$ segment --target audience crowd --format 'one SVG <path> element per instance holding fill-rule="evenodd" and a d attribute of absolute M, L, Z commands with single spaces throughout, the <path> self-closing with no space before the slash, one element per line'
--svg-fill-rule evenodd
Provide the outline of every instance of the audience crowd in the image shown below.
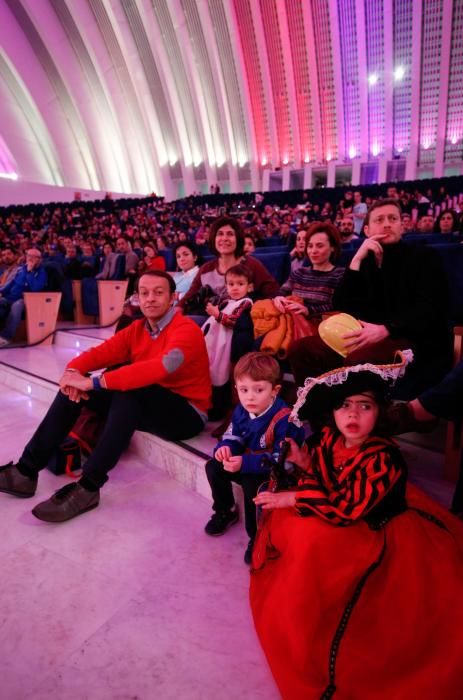
<path fill-rule="evenodd" d="M 1 285 L 5 284 L 5 274 L 24 261 L 27 248 L 38 247 L 42 252 L 44 260 L 59 261 L 68 277 L 75 278 L 97 275 L 107 278 L 111 275 L 109 263 L 113 252 L 126 256 L 126 273 L 138 273 L 146 269 L 166 269 L 158 254 L 183 242 L 195 242 L 199 253 L 210 253 L 208 246 L 211 222 L 219 215 L 230 215 L 240 221 L 246 232 L 245 251 L 251 253 L 270 239 L 289 247 L 292 258 L 298 258 L 296 242 L 297 233 L 315 221 L 330 221 L 339 229 L 343 243 L 361 235 L 367 210 L 378 198 L 396 198 L 400 202 L 404 233 L 449 233 L 462 231 L 463 194 L 449 194 L 445 186 L 413 188 L 395 185 L 344 190 L 333 203 L 334 190 L 320 190 L 241 195 L 211 195 L 190 197 L 168 203 L 154 196 L 146 199 L 114 200 L 110 199 L 94 202 L 75 201 L 69 204 L 28 205 L 12 206 L 0 209 L 0 246 L 2 258 Z M 463 190 L 458 184 L 452 190 Z"/>

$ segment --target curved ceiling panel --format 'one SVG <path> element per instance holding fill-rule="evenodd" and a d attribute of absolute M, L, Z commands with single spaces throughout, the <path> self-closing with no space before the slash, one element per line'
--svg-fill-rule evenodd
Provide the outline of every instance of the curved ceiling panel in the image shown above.
<path fill-rule="evenodd" d="M 410 178 L 421 172 L 442 175 L 462 160 L 463 126 L 463 6 L 462 0 L 201 0 L 0 0 L 0 90 L 3 106 L 0 147 L 0 168 L 18 171 L 22 179 L 47 184 L 136 193 L 155 191 L 170 197 L 208 189 L 218 181 L 226 192 L 261 188 L 263 169 L 336 163 L 383 161 L 383 174 L 390 159 L 404 160 Z"/>
<path fill-rule="evenodd" d="M 0 142 L 0 170 L 3 175 L 16 175 L 19 171 L 32 180 L 43 180 L 56 185 L 64 185 L 60 166 L 49 131 L 28 90 L 6 56 L 0 51 L 0 96 L 3 116 L 2 123 L 3 137 Z M 6 143 L 15 142 L 16 146 L 14 158 Z"/>

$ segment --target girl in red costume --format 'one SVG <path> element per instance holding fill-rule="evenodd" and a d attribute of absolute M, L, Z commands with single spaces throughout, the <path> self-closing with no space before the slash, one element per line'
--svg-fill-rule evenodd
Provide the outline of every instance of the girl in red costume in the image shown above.
<path fill-rule="evenodd" d="M 412 353 L 404 352 L 400 363 L 380 366 L 369 364 L 340 368 L 314 379 L 309 378 L 299 392 L 292 416 L 295 422 L 307 417 L 313 425 L 322 414 L 330 415 L 329 422 L 300 449 L 291 439 L 288 460 L 296 465 L 301 476 L 294 490 L 260 493 L 254 501 L 265 510 L 254 548 L 251 584 L 251 603 L 256 628 L 281 694 L 287 700 L 409 700 L 461 700 L 463 691 L 463 592 L 463 524 L 407 482 L 407 469 L 398 447 L 381 429 L 388 385 L 401 374 Z"/>

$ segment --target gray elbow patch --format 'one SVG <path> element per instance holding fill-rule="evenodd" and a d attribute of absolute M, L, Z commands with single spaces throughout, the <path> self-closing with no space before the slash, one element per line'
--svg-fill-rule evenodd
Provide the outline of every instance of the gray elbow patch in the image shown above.
<path fill-rule="evenodd" d="M 174 348 L 164 355 L 162 359 L 162 363 L 167 373 L 172 373 L 178 369 L 182 365 L 184 361 L 184 354 L 182 350 L 178 348 Z"/>

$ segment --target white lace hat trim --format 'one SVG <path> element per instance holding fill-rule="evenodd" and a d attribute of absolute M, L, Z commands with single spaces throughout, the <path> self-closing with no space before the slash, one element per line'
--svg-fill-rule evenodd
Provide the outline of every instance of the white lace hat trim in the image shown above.
<path fill-rule="evenodd" d="M 332 370 L 314 378 L 308 377 L 305 381 L 303 386 L 298 389 L 297 394 L 297 399 L 290 415 L 289 420 L 299 426 L 303 425 L 298 416 L 300 410 L 305 403 L 308 395 L 315 385 L 325 385 L 329 387 L 344 383 L 348 378 L 351 373 L 356 373 L 364 371 L 368 371 L 381 377 L 384 381 L 394 384 L 397 379 L 403 375 L 408 364 L 413 361 L 413 353 L 411 349 L 401 351 L 397 351 L 400 361 L 388 364 L 377 364 L 367 363 L 343 367 Z"/>

